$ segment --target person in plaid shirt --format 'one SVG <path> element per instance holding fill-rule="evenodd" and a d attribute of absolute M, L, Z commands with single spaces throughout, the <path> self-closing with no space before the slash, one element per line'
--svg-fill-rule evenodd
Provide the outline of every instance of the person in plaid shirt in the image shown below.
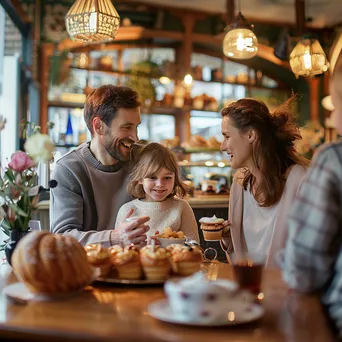
<path fill-rule="evenodd" d="M 342 338 L 342 140 L 324 146 L 317 152 L 299 191 L 289 216 L 289 234 L 284 256 L 283 277 L 290 287 L 301 292 L 316 292 L 320 294 L 322 302 L 333 321 L 338 333 Z M 342 135 L 342 54 L 339 59 L 335 68 L 331 84 L 331 95 L 335 109 L 332 115 L 338 132 Z"/>

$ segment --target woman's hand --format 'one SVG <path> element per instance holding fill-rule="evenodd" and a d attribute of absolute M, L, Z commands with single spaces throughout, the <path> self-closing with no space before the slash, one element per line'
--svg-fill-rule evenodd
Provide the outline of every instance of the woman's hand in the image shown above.
<path fill-rule="evenodd" d="M 146 234 L 150 229 L 149 225 L 144 224 L 150 220 L 149 216 L 132 217 L 134 210 L 130 209 L 120 224 L 115 230 L 118 235 L 119 239 L 124 246 L 128 245 L 133 244 L 140 248 L 141 247 L 145 246 L 147 241 L 147 236 Z"/>
<path fill-rule="evenodd" d="M 229 220 L 227 220 L 223 222 L 222 225 L 224 226 L 223 231 L 223 235 L 225 234 L 230 230 L 231 224 Z"/>

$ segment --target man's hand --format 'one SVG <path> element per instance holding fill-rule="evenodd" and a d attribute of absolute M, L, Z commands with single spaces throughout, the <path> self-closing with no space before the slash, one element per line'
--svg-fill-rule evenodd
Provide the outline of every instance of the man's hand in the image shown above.
<path fill-rule="evenodd" d="M 146 245 L 147 236 L 146 233 L 151 228 L 144 223 L 148 222 L 150 219 L 148 216 L 132 217 L 134 210 L 130 209 L 119 226 L 115 229 L 123 245 L 125 246 L 133 244 L 140 248 Z"/>

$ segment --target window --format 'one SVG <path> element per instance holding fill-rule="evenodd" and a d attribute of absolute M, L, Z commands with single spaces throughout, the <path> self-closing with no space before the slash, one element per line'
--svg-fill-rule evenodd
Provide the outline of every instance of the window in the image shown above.
<path fill-rule="evenodd" d="M 139 139 L 143 139 L 152 142 L 159 142 L 164 139 L 170 139 L 174 138 L 175 134 L 175 118 L 173 115 L 157 114 L 141 114 L 141 124 L 138 129 L 138 133 Z"/>

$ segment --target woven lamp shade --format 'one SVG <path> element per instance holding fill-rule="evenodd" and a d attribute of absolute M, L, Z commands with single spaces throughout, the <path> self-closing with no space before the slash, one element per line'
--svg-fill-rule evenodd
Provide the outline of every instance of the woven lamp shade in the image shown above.
<path fill-rule="evenodd" d="M 71 39 L 86 42 L 95 42 L 114 39 L 120 24 L 120 17 L 110 0 L 77 0 L 75 2 L 68 12 L 65 19 L 67 31 Z"/>
<path fill-rule="evenodd" d="M 296 76 L 314 76 L 323 73 L 328 70 L 329 64 L 325 54 L 318 40 L 309 38 L 302 38 L 297 44 L 293 50 L 290 55 L 290 65 L 293 72 Z"/>

